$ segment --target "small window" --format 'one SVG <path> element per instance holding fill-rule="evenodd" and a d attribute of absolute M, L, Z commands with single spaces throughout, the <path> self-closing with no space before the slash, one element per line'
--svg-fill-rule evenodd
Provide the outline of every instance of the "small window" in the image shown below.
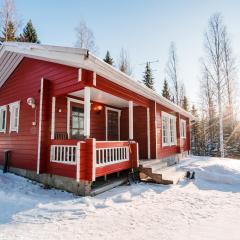
<path fill-rule="evenodd" d="M 2 106 L 1 108 L 0 106 L 0 132 L 2 132 L 6 133 L 6 126 L 7 112 L 7 108 L 6 106 Z"/>
<path fill-rule="evenodd" d="M 162 135 L 163 145 L 166 145 L 164 146 L 168 145 L 168 120 L 167 116 L 164 116 L 163 114 L 162 119 Z"/>
<path fill-rule="evenodd" d="M 20 102 L 18 102 L 20 101 L 9 104 L 10 116 L 10 132 L 18 132 L 19 128 L 19 114 L 20 106 Z"/>
<path fill-rule="evenodd" d="M 173 115 L 169 114 L 165 112 L 162 112 L 162 140 L 163 146 L 169 146 L 176 145 L 176 117 Z"/>
<path fill-rule="evenodd" d="M 174 117 L 170 117 L 170 144 L 172 145 L 176 144 L 176 119 Z"/>
<path fill-rule="evenodd" d="M 186 121 L 181 119 L 180 124 L 180 134 L 181 138 L 186 138 Z"/>

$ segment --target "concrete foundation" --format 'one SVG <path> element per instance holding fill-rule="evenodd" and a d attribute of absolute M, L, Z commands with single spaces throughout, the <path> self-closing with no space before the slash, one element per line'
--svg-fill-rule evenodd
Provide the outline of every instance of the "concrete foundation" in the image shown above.
<path fill-rule="evenodd" d="M 48 174 L 36 174 L 36 172 L 24 169 L 23 169 L 11 167 L 10 166 L 9 171 L 17 175 L 25 177 L 32 180 L 43 184 L 43 185 L 47 187 L 51 187 L 71 192 L 77 195 L 86 196 L 91 195 L 91 187 L 92 183 L 88 181 L 80 181 L 79 183 L 74 179 L 73 179 L 66 177 Z M 0 168 L 2 168 L 1 164 Z"/>

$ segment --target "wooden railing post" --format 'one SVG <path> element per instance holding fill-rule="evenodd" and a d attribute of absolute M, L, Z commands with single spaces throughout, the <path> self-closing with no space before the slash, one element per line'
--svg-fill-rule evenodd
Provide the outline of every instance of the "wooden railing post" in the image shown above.
<path fill-rule="evenodd" d="M 86 150 L 87 168 L 87 179 L 90 181 L 95 181 L 96 177 L 96 139 L 92 138 L 90 138 L 85 140 L 86 142 Z"/>
<path fill-rule="evenodd" d="M 79 142 L 77 143 L 76 156 L 76 161 L 77 165 L 76 170 L 76 181 L 79 182 L 80 182 L 80 165 L 81 167 L 80 163 L 81 157 L 80 153 L 81 149 L 80 146 L 81 148 L 81 142 Z"/>
<path fill-rule="evenodd" d="M 131 143 L 130 146 L 131 149 L 130 154 L 130 159 L 132 163 L 132 168 L 138 168 L 139 166 L 139 154 L 138 143 L 134 142 L 135 143 Z"/>

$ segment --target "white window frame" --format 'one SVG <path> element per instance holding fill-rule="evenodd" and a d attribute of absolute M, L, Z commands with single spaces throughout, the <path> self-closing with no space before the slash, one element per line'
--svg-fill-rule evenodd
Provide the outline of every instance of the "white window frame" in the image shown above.
<path fill-rule="evenodd" d="M 172 146 L 176 145 L 177 141 L 176 136 L 176 116 L 175 116 L 171 114 L 165 113 L 167 112 L 162 112 L 162 146 Z M 166 129 L 167 133 L 166 138 L 167 136 L 167 142 L 164 142 L 164 138 L 165 136 L 163 134 L 163 121 L 164 117 L 167 121 L 167 127 Z M 171 133 L 171 122 L 173 122 L 173 136 Z"/>
<path fill-rule="evenodd" d="M 168 146 L 169 144 L 168 127 L 169 129 L 168 124 L 169 124 L 168 121 L 168 114 L 164 112 L 162 112 L 162 145 L 164 146 Z M 164 121 L 166 124 L 166 135 L 164 135 L 163 127 Z M 164 141 L 165 137 L 167 141 L 166 142 Z"/>
<path fill-rule="evenodd" d="M 10 118 L 10 127 L 9 131 L 10 133 L 13 132 L 17 132 L 17 134 L 19 130 L 19 126 L 20 110 L 20 101 L 17 101 L 9 104 Z M 15 120 L 16 112 L 17 110 L 17 126 L 14 126 Z"/>
<path fill-rule="evenodd" d="M 186 139 L 186 120 L 181 119 L 180 122 L 180 136 L 182 139 Z"/>
<path fill-rule="evenodd" d="M 121 110 L 109 107 L 105 107 L 105 121 L 106 119 L 105 123 L 106 129 L 105 127 L 106 132 L 105 133 L 105 138 L 107 142 L 108 140 L 108 110 L 118 112 L 118 141 L 120 141 L 120 131 L 121 127 L 120 126 Z"/>
<path fill-rule="evenodd" d="M 7 105 L 3 106 L 0 106 L 0 133 L 6 133 L 7 119 Z M 5 112 L 5 117 L 4 122 L 5 120 L 5 124 L 4 128 L 2 128 L 3 116 L 2 112 Z"/>
<path fill-rule="evenodd" d="M 70 121 L 71 115 L 70 117 L 71 109 L 71 103 L 75 103 L 79 104 L 84 105 L 84 101 L 82 100 L 77 99 L 73 98 L 67 97 L 67 130 L 68 138 L 69 140 L 71 136 L 70 131 Z M 84 112 L 84 116 L 85 118 L 85 114 Z"/>

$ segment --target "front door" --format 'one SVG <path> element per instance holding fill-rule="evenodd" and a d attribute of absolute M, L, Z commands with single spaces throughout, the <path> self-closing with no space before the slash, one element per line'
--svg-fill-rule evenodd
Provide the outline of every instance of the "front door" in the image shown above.
<path fill-rule="evenodd" d="M 71 109 L 71 118 L 70 122 L 71 130 L 71 138 L 74 139 L 80 139 L 80 140 L 84 138 L 84 111 L 83 106 L 72 106 Z"/>
<path fill-rule="evenodd" d="M 120 128 L 119 123 L 119 114 L 120 114 L 118 110 L 112 110 L 108 109 L 107 112 L 107 140 L 110 141 L 116 141 L 120 140 L 119 132 Z"/>

